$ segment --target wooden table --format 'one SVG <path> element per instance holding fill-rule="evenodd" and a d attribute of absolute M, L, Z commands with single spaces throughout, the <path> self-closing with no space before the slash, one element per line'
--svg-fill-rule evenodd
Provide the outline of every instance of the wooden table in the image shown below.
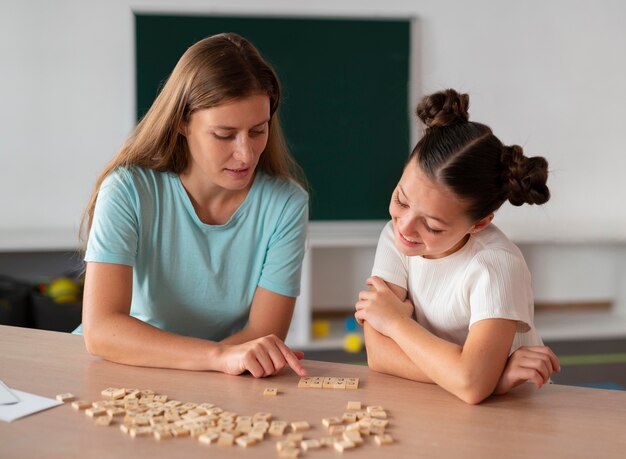
<path fill-rule="evenodd" d="M 111 363 L 89 355 L 85 350 L 81 337 L 55 332 L 0 326 L 0 377 L 9 387 L 52 398 L 57 394 L 69 392 L 89 401 L 102 400 L 100 392 L 107 387 L 128 387 L 152 390 L 184 402 L 210 402 L 243 415 L 252 415 L 258 412 L 272 412 L 275 418 L 288 421 L 307 420 L 313 427 L 307 437 L 318 438 L 327 433 L 320 420 L 325 417 L 342 415 L 349 400 L 360 400 L 366 405 L 382 405 L 390 415 L 389 431 L 397 441 L 392 445 L 379 447 L 369 437 L 362 447 L 342 453 L 348 457 L 372 458 L 387 454 L 394 458 L 403 457 L 497 458 L 626 457 L 626 392 L 551 385 L 537 391 L 529 383 L 505 396 L 494 396 L 478 406 L 467 405 L 438 387 L 376 373 L 363 366 L 312 361 L 304 361 L 310 375 L 360 377 L 360 387 L 357 391 L 297 389 L 299 377 L 287 370 L 272 378 L 255 379 L 250 376 L 230 376 L 218 373 L 142 368 Z M 278 457 L 273 438 L 245 449 L 238 446 L 224 447 L 202 444 L 192 438 L 178 438 L 160 442 L 150 438 L 132 438 L 122 433 L 117 426 L 97 427 L 90 418 L 66 405 L 57 407 L 8 423 L 0 421 L 0 457 L 5 458 L 145 458 L 236 457 L 240 458 Z M 303 457 L 312 458 L 337 457 L 342 454 L 328 448 L 307 452 Z M 265 387 L 278 387 L 278 397 L 262 396 Z"/>

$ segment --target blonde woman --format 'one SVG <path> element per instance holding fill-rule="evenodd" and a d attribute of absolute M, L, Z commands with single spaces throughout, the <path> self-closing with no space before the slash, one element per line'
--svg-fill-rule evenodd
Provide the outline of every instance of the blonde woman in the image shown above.
<path fill-rule="evenodd" d="M 308 212 L 308 199 L 298 167 L 286 149 L 277 114 L 281 90 L 275 73 L 250 42 L 235 34 L 224 33 L 201 40 L 184 53 L 154 103 L 117 154 L 98 179 L 83 219 L 86 271 L 82 325 L 75 332 L 83 333 L 88 352 L 115 362 L 139 366 L 218 371 L 230 374 L 249 372 L 256 377 L 270 376 L 289 366 L 300 375 L 307 374 L 299 362 L 303 353 L 293 351 L 284 344 L 299 287 Z"/>

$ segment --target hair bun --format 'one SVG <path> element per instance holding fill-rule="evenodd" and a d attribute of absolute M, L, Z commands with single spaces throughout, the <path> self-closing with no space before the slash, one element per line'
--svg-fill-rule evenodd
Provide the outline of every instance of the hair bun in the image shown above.
<path fill-rule="evenodd" d="M 468 112 L 469 102 L 469 94 L 461 94 L 452 89 L 447 89 L 424 97 L 417 107 L 416 111 L 417 115 L 428 128 L 437 127 L 444 127 L 467 122 L 469 118 Z"/>
<path fill-rule="evenodd" d="M 508 193 L 508 199 L 511 204 L 515 206 L 519 206 L 525 203 L 530 204 L 542 204 L 548 201 L 550 197 L 550 193 L 546 184 L 548 176 L 548 164 L 544 157 L 525 157 L 521 146 L 515 145 L 504 147 L 501 159 L 505 167 L 505 171 Z"/>

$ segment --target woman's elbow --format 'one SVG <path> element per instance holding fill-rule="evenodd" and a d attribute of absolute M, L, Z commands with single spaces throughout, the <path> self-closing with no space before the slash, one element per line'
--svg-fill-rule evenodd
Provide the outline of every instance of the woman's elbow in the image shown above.
<path fill-rule="evenodd" d="M 94 333 L 86 329 L 86 327 L 83 327 L 83 336 L 86 349 L 88 353 L 92 355 L 99 356 L 98 346 L 97 341 L 94 336 Z"/>
<path fill-rule="evenodd" d="M 83 306 L 84 313 L 82 319 L 82 327 L 83 337 L 86 349 L 89 354 L 105 358 L 110 351 L 115 339 L 119 339 L 120 331 L 121 318 L 129 316 L 127 314 L 117 313 L 99 314 L 89 313 L 85 313 L 85 307 L 92 311 L 94 308 L 88 304 Z"/>
<path fill-rule="evenodd" d="M 86 351 L 90 354 L 95 356 L 104 357 L 105 354 L 106 344 L 102 338 L 97 327 L 90 326 L 88 323 L 83 322 L 83 337 L 85 345 Z"/>

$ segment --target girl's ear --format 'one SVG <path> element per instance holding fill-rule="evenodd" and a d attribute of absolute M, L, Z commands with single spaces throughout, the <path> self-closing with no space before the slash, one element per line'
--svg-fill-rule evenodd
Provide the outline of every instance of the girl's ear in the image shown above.
<path fill-rule="evenodd" d="M 185 137 L 187 136 L 187 122 L 183 121 L 181 121 L 178 127 L 178 133 Z"/>
<path fill-rule="evenodd" d="M 490 224 L 494 217 L 494 213 L 492 213 L 477 222 L 471 227 L 469 232 L 472 234 L 478 233 L 484 229 Z"/>

